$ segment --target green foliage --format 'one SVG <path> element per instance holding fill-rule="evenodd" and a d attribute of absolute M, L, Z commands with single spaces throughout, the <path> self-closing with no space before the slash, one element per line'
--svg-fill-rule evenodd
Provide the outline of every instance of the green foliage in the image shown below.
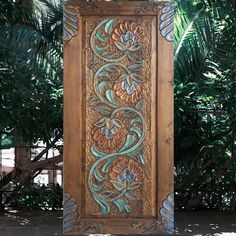
<path fill-rule="evenodd" d="M 0 95 L 0 132 L 4 132 L 15 137 L 20 136 L 27 141 L 35 141 L 39 139 L 46 141 L 50 138 L 50 133 L 57 128 L 62 128 L 62 82 L 63 70 L 62 35 L 62 6 L 53 1 L 44 1 L 40 4 L 36 4 L 33 9 L 26 9 L 16 2 L 11 0 L 0 2 Z"/>
<path fill-rule="evenodd" d="M 236 118 L 236 102 L 235 98 L 236 90 L 236 69 L 235 65 L 236 61 L 236 12 L 232 1 L 223 1 L 200 0 L 196 1 L 180 1 L 177 3 L 175 37 L 175 134 L 176 200 L 177 206 L 181 208 L 192 207 L 205 207 L 209 208 L 230 207 L 235 207 L 235 193 L 236 165 L 235 148 L 236 128 L 235 124 Z"/>
<path fill-rule="evenodd" d="M 40 186 L 36 184 L 31 185 L 27 186 L 23 186 L 25 187 L 21 190 L 21 194 L 11 201 L 11 205 L 14 207 L 22 209 L 26 209 L 43 210 L 61 210 L 62 208 L 63 197 L 62 196 L 62 189 L 59 185 L 41 186 Z"/>

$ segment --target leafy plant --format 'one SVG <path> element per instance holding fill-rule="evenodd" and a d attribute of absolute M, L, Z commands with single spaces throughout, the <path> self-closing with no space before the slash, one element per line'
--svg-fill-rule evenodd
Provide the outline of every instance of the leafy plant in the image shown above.
<path fill-rule="evenodd" d="M 236 12 L 232 1 L 223 0 L 213 1 L 210 0 L 206 1 L 201 0 L 197 1 L 177 1 L 175 37 L 175 151 L 176 183 L 175 187 L 176 195 L 176 202 L 178 207 L 182 208 L 191 207 L 189 208 L 204 207 L 210 208 L 229 207 L 235 207 L 235 178 L 236 168 L 235 143 L 236 133 L 235 120 L 236 122 L 235 82 L 236 68 L 235 70 L 236 42 Z"/>

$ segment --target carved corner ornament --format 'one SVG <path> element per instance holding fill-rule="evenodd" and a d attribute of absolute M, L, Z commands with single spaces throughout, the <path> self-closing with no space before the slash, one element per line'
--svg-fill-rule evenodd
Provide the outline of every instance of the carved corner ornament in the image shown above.
<path fill-rule="evenodd" d="M 160 22 L 160 32 L 163 38 L 164 37 L 167 41 L 172 42 L 173 42 L 174 38 L 174 2 L 172 1 L 170 2 L 166 2 L 163 7 L 161 11 Z"/>
<path fill-rule="evenodd" d="M 75 8 L 73 4 L 68 1 L 65 1 L 64 5 L 63 18 L 63 23 L 64 27 L 63 34 L 63 40 L 65 41 L 69 41 L 78 34 L 79 26 L 78 20 L 77 15 L 78 17 L 78 12 Z"/>
<path fill-rule="evenodd" d="M 160 231 L 161 231 L 168 234 L 173 234 L 175 233 L 174 226 L 174 195 L 173 193 L 169 193 L 166 198 L 162 201 L 162 205 L 159 211 L 160 215 L 160 220 L 155 220 L 149 225 L 141 224 L 137 222 L 131 222 L 131 226 L 135 228 L 138 228 L 143 230 L 142 234 L 148 234 L 152 233 L 154 234 Z"/>
<path fill-rule="evenodd" d="M 77 219 L 79 215 L 78 210 L 78 209 L 75 198 L 71 197 L 72 196 L 68 193 L 64 193 L 63 198 L 64 205 L 63 218 L 63 234 L 71 232 L 74 228 L 77 222 Z"/>
<path fill-rule="evenodd" d="M 94 221 L 87 222 L 81 221 L 80 223 L 79 218 L 79 213 L 75 198 L 70 195 L 72 194 L 65 192 L 63 196 L 63 200 L 64 204 L 63 208 L 63 234 L 69 234 L 73 232 L 83 233 L 94 232 L 103 227 L 107 226 L 107 222 L 105 221 L 98 222 Z"/>

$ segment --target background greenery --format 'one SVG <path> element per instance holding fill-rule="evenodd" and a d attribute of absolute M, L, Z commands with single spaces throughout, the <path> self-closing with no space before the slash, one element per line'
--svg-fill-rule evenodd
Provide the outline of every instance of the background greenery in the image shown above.
<path fill-rule="evenodd" d="M 235 149 L 236 125 L 236 6 L 236 0 L 177 0 L 175 17 L 175 129 L 175 203 L 178 209 L 212 208 L 224 209 L 236 207 L 236 153 Z M 17 146 L 18 140 L 33 143 L 41 139 L 50 144 L 52 131 L 57 130 L 61 133 L 62 123 L 62 80 L 63 74 L 62 15 L 62 4 L 49 0 L 32 1 L 0 0 L 0 131 L 2 135 L 2 143 L 4 147 Z M 28 193 L 28 185 L 22 184 L 15 195 L 21 198 L 11 198 L 12 204 L 39 205 L 45 207 L 47 203 L 43 204 L 45 197 L 40 198 L 36 195 Z M 54 202 L 58 208 L 58 196 Z M 9 184 L 5 181 L 2 186 Z M 11 181 L 15 182 L 15 176 Z"/>

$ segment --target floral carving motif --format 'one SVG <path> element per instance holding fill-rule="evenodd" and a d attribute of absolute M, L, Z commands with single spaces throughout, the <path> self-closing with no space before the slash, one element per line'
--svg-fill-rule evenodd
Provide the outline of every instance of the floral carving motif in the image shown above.
<path fill-rule="evenodd" d="M 120 23 L 115 27 L 111 37 L 114 41 L 114 42 L 118 49 L 124 51 L 124 50 L 135 51 L 139 50 L 142 46 L 143 46 L 141 42 L 143 38 L 143 32 L 141 26 L 134 22 L 129 22 L 125 21 L 127 22 Z"/>
<path fill-rule="evenodd" d="M 92 131 L 93 138 L 97 143 L 100 147 L 105 148 L 114 148 L 121 143 L 124 139 L 126 134 L 126 130 L 118 119 L 103 118 L 94 124 L 95 128 Z"/>
<path fill-rule="evenodd" d="M 114 86 L 114 90 L 116 91 L 116 95 L 120 97 L 120 98 L 128 103 L 134 103 L 142 97 L 144 90 L 144 86 L 142 83 L 145 81 L 141 79 L 140 80 L 140 76 L 134 73 L 129 74 L 131 75 L 124 74 L 126 75 L 123 75 L 122 80 L 120 83 L 116 83 Z"/>
<path fill-rule="evenodd" d="M 144 38 L 142 26 L 138 24 L 135 20 L 119 20 L 111 18 L 101 21 L 94 29 L 91 35 L 91 40 L 90 45 L 95 58 L 93 63 L 94 73 L 94 92 L 97 97 L 98 101 L 95 99 L 92 104 L 96 104 L 95 110 L 103 117 L 94 123 L 91 132 L 92 137 L 95 142 L 91 147 L 91 153 L 96 159 L 90 170 L 88 180 L 91 193 L 94 200 L 100 207 L 100 213 L 110 213 L 110 204 L 114 204 L 120 213 L 124 212 L 129 213 L 132 211 L 129 201 L 134 201 L 139 200 L 139 190 L 143 185 L 143 173 L 142 166 L 145 165 L 145 158 L 143 153 L 142 144 L 145 137 L 146 125 L 145 120 L 142 114 L 142 97 L 144 93 L 146 81 L 141 74 L 142 64 L 141 51 L 144 46 L 143 39 Z M 109 114 L 104 117 L 104 111 Z M 128 118 L 122 120 L 123 115 Z M 125 106 L 120 105 L 125 103 Z"/>
<path fill-rule="evenodd" d="M 110 175 L 110 181 L 113 185 L 118 191 L 126 190 L 126 195 L 129 195 L 127 194 L 129 190 L 133 190 L 141 186 L 143 178 L 142 173 L 142 167 L 135 161 L 131 159 L 129 159 L 125 157 L 119 157 L 116 164 L 115 164 L 111 170 Z"/>

